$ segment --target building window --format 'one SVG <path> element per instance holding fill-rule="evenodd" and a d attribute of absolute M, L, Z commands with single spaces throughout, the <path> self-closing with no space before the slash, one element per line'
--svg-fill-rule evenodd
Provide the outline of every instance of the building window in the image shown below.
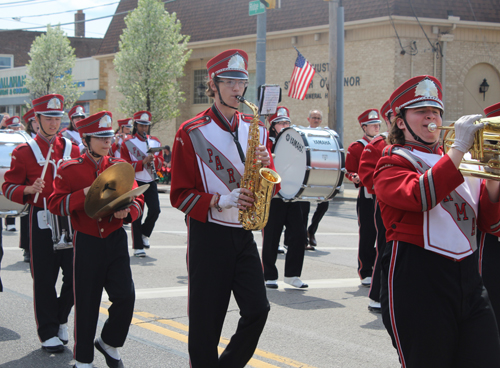
<path fill-rule="evenodd" d="M 201 69 L 199 70 L 194 70 L 194 74 L 193 91 L 194 91 L 193 98 L 194 96 L 193 103 L 196 104 L 209 104 L 209 98 L 205 94 L 206 87 L 206 83 L 208 76 L 206 69 Z"/>
<path fill-rule="evenodd" d="M 3 69 L 8 69 L 13 68 L 13 55 L 6 55 L 0 54 L 0 70 Z"/>

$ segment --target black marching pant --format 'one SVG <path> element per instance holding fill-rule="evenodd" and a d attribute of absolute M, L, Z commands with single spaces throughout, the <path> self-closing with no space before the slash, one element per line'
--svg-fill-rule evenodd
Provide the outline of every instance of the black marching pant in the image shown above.
<path fill-rule="evenodd" d="M 126 339 L 133 314 L 135 299 L 135 292 L 130 265 L 126 233 L 121 227 L 103 239 L 79 232 L 75 233 L 74 277 L 75 289 L 75 340 L 74 355 L 76 360 L 83 363 L 91 363 L 94 358 L 94 341 L 99 315 L 99 311 L 103 289 L 107 291 L 111 305 L 108 310 L 109 316 L 105 323 L 101 333 L 102 340 L 107 344 L 114 347 L 122 347 Z"/>
<path fill-rule="evenodd" d="M 58 335 L 59 325 L 67 323 L 68 317 L 74 302 L 73 297 L 73 248 L 54 251 L 51 229 L 46 228 L 40 229 L 38 221 L 37 214 L 44 211 L 42 208 L 31 206 L 29 215 L 30 217 L 30 225 L 31 273 L 33 278 L 34 300 L 34 306 L 38 335 L 42 342 L 53 337 Z M 55 287 L 60 268 L 62 271 L 63 277 L 59 298 Z"/>
<path fill-rule="evenodd" d="M 371 196 L 367 198 L 364 187 L 360 187 L 357 199 L 356 209 L 358 217 L 359 235 L 358 258 L 358 273 L 361 279 L 372 276 L 376 255 L 375 245 L 377 234 L 375 225 L 374 208 L 374 201 Z"/>
<path fill-rule="evenodd" d="M 132 227 L 133 249 L 144 249 L 144 243 L 143 245 L 142 235 L 150 237 L 153 231 L 156 222 L 161 212 L 157 186 L 157 182 L 153 181 L 148 183 L 137 181 L 138 186 L 149 184 L 149 188 L 143 193 L 144 197 L 144 201 L 148 209 L 145 221 L 142 223 L 143 216 L 141 216 L 132 223 Z"/>
<path fill-rule="evenodd" d="M 380 293 L 381 263 L 382 255 L 384 254 L 386 243 L 386 230 L 382 220 L 380 208 L 375 196 L 373 196 L 375 208 L 375 221 L 377 233 L 376 254 L 376 258 L 372 276 L 371 284 L 369 294 L 370 299 L 380 303 Z"/>
<path fill-rule="evenodd" d="M 243 368 L 252 357 L 265 324 L 270 307 L 267 298 L 261 264 L 256 244 L 252 232 L 243 229 L 224 226 L 208 222 L 203 223 L 188 217 L 188 253 L 189 299 L 188 307 L 189 317 L 189 340 L 188 344 L 191 368 Z M 232 292 L 240 310 L 240 318 L 237 329 L 223 353 L 219 358 L 217 349 L 230 298 Z"/>
<path fill-rule="evenodd" d="M 410 243 L 398 242 L 388 242 L 382 260 L 381 306 L 384 324 L 398 353 L 402 367 L 411 368 L 485 368 L 500 367 L 500 340 L 495 318 L 486 290 L 479 275 L 476 257 L 471 255 L 459 262 L 449 259 Z"/>
<path fill-rule="evenodd" d="M 302 230 L 302 211 L 299 202 L 285 202 L 279 198 L 272 198 L 268 222 L 262 232 L 263 237 L 262 260 L 265 280 L 278 280 L 278 272 L 276 265 L 279 244 L 284 225 L 290 231 L 290 241 L 288 245 L 285 262 L 285 277 L 291 277 L 298 276 L 300 278 L 304 259 L 304 245 L 306 241 L 305 234 Z"/>
<path fill-rule="evenodd" d="M 482 277 L 483 283 L 486 289 L 494 311 L 499 331 L 500 331 L 500 283 L 498 270 L 500 265 L 500 243 L 499 238 L 493 235 L 485 233 L 478 232 L 479 244 L 478 250 L 476 253 L 479 259 L 479 270 Z"/>
<path fill-rule="evenodd" d="M 309 235 L 315 235 L 316 232 L 318 228 L 320 222 L 323 217 L 328 210 L 329 206 L 329 201 L 327 201 L 323 202 L 317 203 L 317 206 L 312 218 L 311 223 L 311 225 L 309 226 L 307 231 Z M 306 222 L 305 226 L 307 227 L 307 221 Z M 307 216 L 306 219 L 307 220 Z"/>
<path fill-rule="evenodd" d="M 29 235 L 29 215 L 25 215 L 25 216 L 20 217 L 20 248 L 25 249 L 23 250 L 29 251 L 30 238 Z M 30 206 L 32 205 L 28 206 L 27 210 L 30 211 Z"/>

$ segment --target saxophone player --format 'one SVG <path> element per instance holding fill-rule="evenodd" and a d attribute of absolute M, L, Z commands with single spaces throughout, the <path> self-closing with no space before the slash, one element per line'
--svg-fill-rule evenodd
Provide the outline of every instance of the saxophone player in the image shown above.
<path fill-rule="evenodd" d="M 173 146 L 172 175 L 170 199 L 173 206 L 185 213 L 188 230 L 188 252 L 189 296 L 188 307 L 190 328 L 188 345 L 191 368 L 208 367 L 244 367 L 253 354 L 266 321 L 270 307 L 267 299 L 260 257 L 251 231 L 243 229 L 238 220 L 238 210 L 250 207 L 254 200 L 250 190 L 239 188 L 240 179 L 244 175 L 245 159 L 261 159 L 263 166 L 272 166 L 271 157 L 265 145 L 269 137 L 264 125 L 259 123 L 260 142 L 247 142 L 252 118 L 238 112 L 239 102 L 236 96 L 243 96 L 248 85 L 248 56 L 243 50 L 232 49 L 222 52 L 207 62 L 208 76 L 207 96 L 214 99 L 212 107 L 183 123 L 177 132 Z M 240 318 L 237 329 L 226 349 L 219 358 L 217 348 L 231 293 L 233 293 L 240 309 Z M 249 144 L 255 144 L 256 157 L 244 157 Z"/>
<path fill-rule="evenodd" d="M 134 167 L 136 175 L 135 178 L 139 186 L 146 184 L 150 185 L 148 189 L 144 192 L 144 201 L 148 208 L 148 213 L 143 223 L 141 216 L 132 223 L 132 234 L 134 254 L 137 257 L 146 257 L 145 249 L 149 249 L 150 245 L 149 238 L 153 230 L 160 213 L 160 205 L 157 186 L 157 179 L 156 168 L 160 168 L 163 163 L 163 156 L 160 151 L 153 154 L 148 152 L 150 148 L 162 147 L 159 139 L 149 135 L 152 115 L 147 111 L 138 111 L 133 116 L 133 130 L 131 135 L 126 138 L 122 144 L 120 151 L 120 156 Z"/>

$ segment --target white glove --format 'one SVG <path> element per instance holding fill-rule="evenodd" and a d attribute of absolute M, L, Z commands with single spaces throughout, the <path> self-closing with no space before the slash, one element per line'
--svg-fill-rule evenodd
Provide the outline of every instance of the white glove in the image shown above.
<path fill-rule="evenodd" d="M 467 153 L 472 146 L 474 141 L 474 135 L 479 129 L 483 128 L 484 123 L 474 124 L 474 122 L 480 119 L 483 115 L 468 115 L 466 116 L 462 116 L 459 120 L 455 122 L 454 126 L 455 132 L 455 140 L 451 147 L 457 149 L 463 153 Z"/>
<path fill-rule="evenodd" d="M 238 189 L 235 189 L 230 193 L 226 195 L 221 195 L 219 201 L 219 206 L 222 208 L 228 209 L 233 207 L 237 207 L 240 193 L 241 193 L 241 188 L 236 188 Z"/>

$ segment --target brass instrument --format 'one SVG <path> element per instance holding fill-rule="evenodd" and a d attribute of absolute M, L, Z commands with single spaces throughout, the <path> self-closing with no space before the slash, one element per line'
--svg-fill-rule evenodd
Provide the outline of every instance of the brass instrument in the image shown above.
<path fill-rule="evenodd" d="M 477 121 L 480 123 L 484 123 L 484 127 L 476 132 L 473 144 L 469 151 L 472 160 L 462 160 L 461 164 L 478 165 L 483 167 L 484 171 L 467 168 L 460 168 L 461 173 L 465 176 L 469 176 L 500 181 L 500 117 L 495 117 L 491 118 L 484 118 Z M 433 132 L 438 129 L 445 131 L 443 138 L 443 146 L 445 153 L 449 150 L 455 139 L 455 133 L 453 125 L 447 126 L 437 126 L 432 122 L 428 127 L 429 131 Z"/>
<path fill-rule="evenodd" d="M 154 154 L 151 148 L 150 148 L 147 136 L 146 132 L 145 134 L 144 132 L 143 137 L 145 140 L 147 148 L 147 154 L 153 156 L 153 161 L 147 165 L 150 165 L 152 169 L 153 173 L 153 180 L 157 182 L 159 181 L 159 177 L 158 177 L 154 162 Z"/>
<path fill-rule="evenodd" d="M 257 106 L 247 101 L 241 96 L 235 96 L 239 101 L 247 105 L 253 111 L 253 117 L 249 131 L 247 153 L 246 151 L 245 169 L 241 181 L 240 187 L 248 189 L 254 194 L 254 202 L 252 206 L 244 210 L 239 210 L 239 214 L 238 218 L 244 229 L 249 230 L 261 230 L 267 223 L 269 214 L 270 204 L 273 194 L 273 187 L 281 181 L 280 176 L 274 171 L 268 168 L 262 168 L 262 162 L 256 159 L 256 149 L 260 144 L 259 115 Z"/>

